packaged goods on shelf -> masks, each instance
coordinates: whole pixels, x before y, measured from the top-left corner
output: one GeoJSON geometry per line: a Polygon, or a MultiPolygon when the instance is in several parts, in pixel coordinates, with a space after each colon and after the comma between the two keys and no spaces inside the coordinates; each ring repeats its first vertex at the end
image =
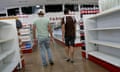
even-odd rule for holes
{"type": "Polygon", "coordinates": [[[28,54],[30,49],[31,50],[30,53],[32,51],[33,41],[32,27],[32,25],[30,24],[23,24],[23,27],[20,29],[19,30],[20,36],[19,37],[22,43],[21,48],[21,49],[24,54],[24,50],[26,54],[28,50],[28,54]]]}

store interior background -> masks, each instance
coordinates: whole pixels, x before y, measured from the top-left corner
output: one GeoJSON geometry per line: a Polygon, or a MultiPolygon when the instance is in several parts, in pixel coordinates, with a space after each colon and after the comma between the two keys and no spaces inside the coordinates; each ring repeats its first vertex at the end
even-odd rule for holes
{"type": "MultiPolygon", "coordinates": [[[[86,49],[85,39],[89,37],[90,37],[88,32],[87,35],[86,33],[87,37],[85,37],[85,30],[84,30],[86,26],[85,26],[83,18],[85,18],[88,16],[90,17],[97,14],[99,16],[97,17],[105,15],[108,13],[109,14],[115,11],[119,11],[120,3],[120,1],[118,0],[81,0],[1,0],[0,3],[0,20],[6,20],[7,23],[10,23],[9,22],[14,24],[16,22],[14,22],[10,19],[18,19],[22,22],[23,28],[19,30],[15,30],[18,31],[19,42],[20,52],[20,57],[21,59],[20,64],[16,65],[18,66],[14,68],[16,72],[16,70],[20,69],[25,66],[24,58],[24,54],[31,54],[34,50],[35,47],[34,47],[37,43],[37,42],[34,38],[33,40],[33,35],[35,35],[32,31],[33,28],[32,27],[33,22],[37,17],[38,19],[37,11],[40,9],[44,9],[46,13],[46,16],[48,16],[50,20],[50,22],[53,28],[53,33],[55,40],[56,41],[63,45],[64,45],[64,42],[62,41],[61,34],[61,25],[60,23],[63,16],[63,12],[65,8],[67,8],[71,9],[72,13],[72,15],[74,15],[77,21],[76,28],[76,37],[75,46],[81,48],[81,53],[80,53],[84,59],[87,59],[88,57],[86,49]],[[113,10],[111,8],[115,8],[113,10]],[[119,7],[117,8],[114,7],[119,7]],[[108,10],[110,9],[112,10],[108,10]],[[109,11],[106,11],[107,10],[109,11]]],[[[120,60],[119,62],[120,58],[118,51],[119,53],[119,48],[117,49],[113,49],[113,51],[116,50],[116,54],[117,59],[115,59],[117,64],[115,64],[113,63],[112,65],[108,63],[104,63],[104,61],[94,58],[94,56],[91,56],[91,60],[96,63],[99,64],[106,69],[107,69],[112,72],[120,72],[120,60]]],[[[87,45],[88,46],[92,46],[91,42],[89,45],[86,41],[87,45]]],[[[88,26],[88,28],[90,27],[92,26],[88,26]]],[[[91,22],[90,22],[91,24],[93,23],[91,22]]],[[[117,38],[119,36],[118,34],[117,38]]],[[[90,49],[89,47],[88,51],[90,49]]],[[[109,50],[107,51],[112,51],[110,50],[109,50]]],[[[0,44],[2,47],[1,43],[0,44]]],[[[91,50],[93,50],[92,48],[91,50]]],[[[105,62],[107,62],[106,60],[105,62]]],[[[114,56],[113,57],[114,59],[114,56]]]]}

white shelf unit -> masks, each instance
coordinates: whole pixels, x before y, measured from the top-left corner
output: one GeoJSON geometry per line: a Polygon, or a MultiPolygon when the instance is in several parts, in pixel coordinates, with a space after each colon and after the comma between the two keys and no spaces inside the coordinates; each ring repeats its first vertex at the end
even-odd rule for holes
{"type": "Polygon", "coordinates": [[[118,43],[106,41],[95,40],[91,40],[91,41],[88,42],[91,43],[100,45],[107,46],[111,47],[118,48],[120,49],[120,44],[118,43]]]}
{"type": "Polygon", "coordinates": [[[19,48],[18,41],[17,33],[16,24],[16,20],[14,19],[7,19],[5,20],[0,20],[0,72],[11,72],[15,69],[18,64],[19,62],[20,64],[20,57],[19,50],[20,52],[19,48]]]}
{"type": "Polygon", "coordinates": [[[84,24],[85,25],[83,21],[84,19],[84,17],[89,17],[94,15],[96,14],[84,14],[82,18],[81,19],[81,23],[80,21],[81,25],[80,23],[81,26],[80,26],[82,29],[80,29],[80,33],[81,37],[80,35],[81,39],[80,37],[82,45],[82,50],[84,53],[86,51],[83,51],[84,50],[86,50],[86,46],[85,42],[86,38],[85,35],[85,31],[84,27],[85,28],[84,24]],[[82,36],[83,33],[84,36],[82,36]],[[81,27],[83,26],[83,28],[81,27]]]}
{"type": "Polygon", "coordinates": [[[0,43],[2,43],[15,39],[13,38],[14,39],[11,38],[9,39],[0,40],[0,43]]]}
{"type": "Polygon", "coordinates": [[[2,60],[15,51],[16,50],[12,49],[10,50],[5,52],[1,52],[0,55],[0,62],[2,60]]]}
{"type": "MultiPolygon", "coordinates": [[[[53,31],[54,38],[55,38],[63,42],[62,39],[62,32],[60,28],[59,30],[57,30],[53,31]]],[[[79,32],[76,32],[76,36],[75,45],[77,43],[81,43],[80,38],[79,32]]]]}
{"type": "Polygon", "coordinates": [[[105,11],[99,14],[92,16],[84,17],[85,28],[85,32],[86,42],[85,40],[86,46],[86,58],[89,58],[88,55],[91,55],[106,62],[118,67],[120,67],[120,37],[119,39],[120,35],[120,23],[119,25],[120,19],[120,7],[115,7],[117,8],[113,8],[105,11]]]}
{"type": "Polygon", "coordinates": [[[24,50],[28,50],[32,49],[33,44],[32,35],[31,30],[32,32],[30,24],[23,24],[23,27],[19,30],[20,36],[19,37],[21,41],[21,43],[24,45],[20,47],[22,48],[20,49],[24,50]]]}
{"type": "Polygon", "coordinates": [[[30,29],[21,29],[19,30],[20,34],[21,35],[30,35],[30,29]]]}
{"type": "Polygon", "coordinates": [[[90,30],[94,30],[92,31],[97,30],[112,30],[117,29],[115,30],[120,29],[120,27],[111,27],[109,28],[101,28],[89,29],[90,30]]]}
{"type": "Polygon", "coordinates": [[[109,1],[105,0],[99,0],[98,4],[99,2],[99,7],[101,12],[109,9],[117,6],[120,6],[120,0],[107,0],[109,1]]]}
{"type": "Polygon", "coordinates": [[[101,59],[108,62],[109,63],[114,65],[118,67],[120,67],[120,58],[115,57],[108,54],[102,52],[94,51],[95,52],[91,52],[87,53],[99,59],[101,59]]]}
{"type": "MultiPolygon", "coordinates": [[[[62,40],[62,36],[61,23],[61,17],[62,19],[64,15],[62,13],[58,14],[60,15],[59,17],[57,13],[56,16],[54,12],[52,16],[49,17],[51,18],[55,18],[56,19],[56,17],[60,18],[57,20],[53,20],[50,21],[52,26],[54,38],[59,39],[57,40],[64,42],[62,40]],[[54,16],[53,17],[53,15],[54,15],[54,16]]],[[[76,38],[75,43],[81,43],[80,38],[80,34],[79,21],[80,17],[79,16],[79,12],[75,12],[76,15],[72,15],[75,16],[76,22],[76,38]]],[[[51,12],[50,16],[52,14],[51,12]]]]}

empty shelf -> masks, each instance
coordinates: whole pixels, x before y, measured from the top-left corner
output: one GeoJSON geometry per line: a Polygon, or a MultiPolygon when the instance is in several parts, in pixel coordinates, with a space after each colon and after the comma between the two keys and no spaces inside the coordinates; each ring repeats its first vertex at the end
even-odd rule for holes
{"type": "Polygon", "coordinates": [[[112,47],[116,48],[120,48],[120,43],[117,43],[105,41],[93,40],[92,40],[88,42],[101,45],[112,47]]]}
{"type": "Polygon", "coordinates": [[[90,31],[97,30],[111,30],[120,29],[120,27],[111,27],[107,28],[101,28],[89,29],[90,31]]]}
{"type": "Polygon", "coordinates": [[[108,15],[118,11],[120,11],[120,6],[116,6],[118,7],[112,8],[107,10],[97,14],[89,18],[92,18],[90,19],[97,18],[102,16],[105,17],[103,16],[108,15]]]}
{"type": "Polygon", "coordinates": [[[9,25],[10,25],[10,24],[0,21],[0,26],[9,25]]]}
{"type": "Polygon", "coordinates": [[[2,52],[0,55],[0,61],[5,58],[9,55],[15,51],[15,49],[12,49],[6,52],[2,52]]]}
{"type": "Polygon", "coordinates": [[[15,38],[12,38],[8,39],[0,40],[0,43],[6,42],[14,39],[15,38]]]}
{"type": "Polygon", "coordinates": [[[11,63],[7,63],[2,65],[0,68],[1,71],[4,72],[11,72],[15,69],[19,62],[20,61],[16,59],[19,59],[17,55],[15,55],[11,63]]]}
{"type": "Polygon", "coordinates": [[[118,67],[120,67],[120,58],[115,57],[108,54],[107,54],[100,52],[95,51],[87,53],[89,54],[104,61],[105,61],[118,67]]]}

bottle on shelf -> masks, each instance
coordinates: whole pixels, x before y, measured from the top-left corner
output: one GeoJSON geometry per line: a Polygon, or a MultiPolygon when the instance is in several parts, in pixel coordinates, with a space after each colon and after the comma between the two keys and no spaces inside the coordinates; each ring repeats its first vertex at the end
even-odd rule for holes
{"type": "Polygon", "coordinates": [[[91,13],[89,14],[95,14],[95,10],[94,5],[91,5],[91,13]]]}
{"type": "Polygon", "coordinates": [[[80,22],[80,29],[83,30],[84,29],[83,25],[83,21],[81,17],[80,22]]]}
{"type": "Polygon", "coordinates": [[[96,7],[96,13],[99,13],[99,6],[98,5],[94,6],[96,7]]]}
{"type": "Polygon", "coordinates": [[[92,14],[96,14],[96,8],[94,4],[93,7],[92,14]]]}
{"type": "Polygon", "coordinates": [[[80,29],[83,30],[84,29],[83,22],[80,22],[80,29]]]}
{"type": "Polygon", "coordinates": [[[82,50],[86,50],[84,41],[82,44],[82,50]]]}
{"type": "Polygon", "coordinates": [[[84,33],[80,33],[80,36],[81,40],[85,40],[84,33]]]}
{"type": "Polygon", "coordinates": [[[87,12],[87,5],[84,5],[84,13],[86,16],[87,12]]]}
{"type": "Polygon", "coordinates": [[[83,9],[83,5],[80,5],[80,14],[82,14],[83,9]]]}
{"type": "Polygon", "coordinates": [[[90,5],[87,5],[87,14],[90,14],[91,12],[91,10],[90,5]]]}

